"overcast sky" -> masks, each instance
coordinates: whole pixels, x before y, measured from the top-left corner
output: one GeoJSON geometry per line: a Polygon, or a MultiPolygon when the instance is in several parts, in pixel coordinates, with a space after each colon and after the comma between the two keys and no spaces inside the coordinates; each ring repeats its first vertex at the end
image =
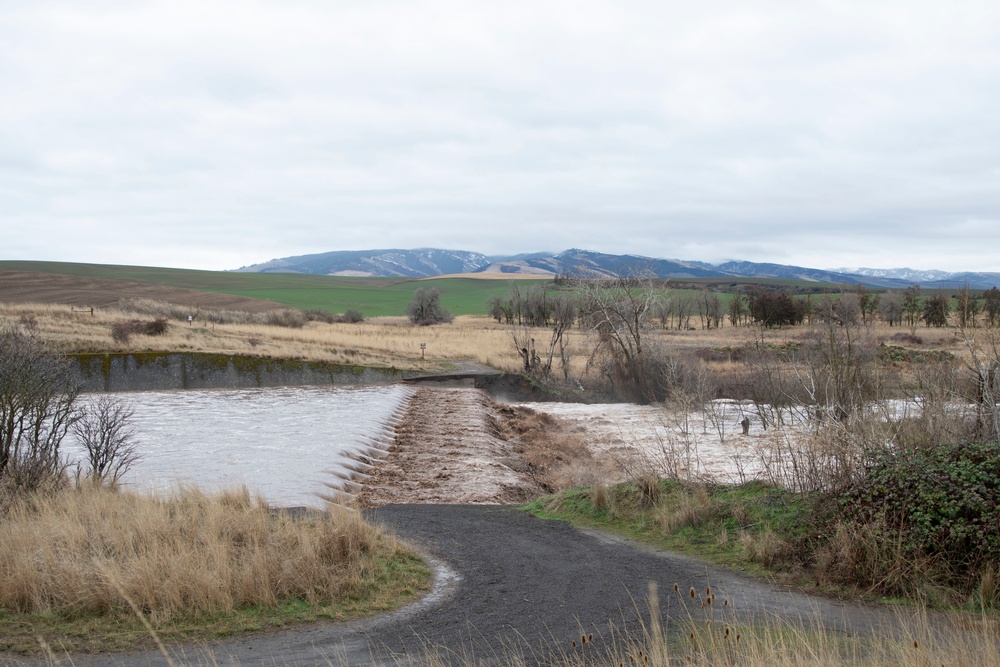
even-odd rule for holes
{"type": "Polygon", "coordinates": [[[225,269],[287,256],[346,249],[443,247],[497,254],[577,248],[714,262],[736,259],[820,267],[865,266],[1000,271],[1000,2],[955,0],[613,1],[278,1],[0,0],[0,259],[29,259],[225,269]]]}

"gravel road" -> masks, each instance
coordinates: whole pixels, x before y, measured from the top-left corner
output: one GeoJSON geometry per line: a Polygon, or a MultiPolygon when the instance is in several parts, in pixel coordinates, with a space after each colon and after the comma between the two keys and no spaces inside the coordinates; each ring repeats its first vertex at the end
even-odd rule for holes
{"type": "MultiPolygon", "coordinates": [[[[476,505],[388,505],[368,512],[369,517],[392,528],[439,564],[438,584],[430,598],[392,615],[344,624],[329,623],[195,647],[170,648],[176,664],[259,665],[400,664],[434,646],[453,659],[470,652],[482,659],[517,650],[532,664],[556,653],[570,651],[573,639],[593,632],[597,651],[610,641],[610,628],[635,629],[645,613],[650,581],[658,584],[663,619],[675,626],[692,615],[702,618],[701,600],[709,584],[716,594],[717,609],[727,598],[737,613],[777,614],[821,622],[829,629],[869,631],[880,623],[877,611],[779,590],[686,558],[641,547],[605,535],[575,529],[563,522],[543,521],[509,507],[476,505]],[[686,594],[692,586],[697,590],[698,601],[689,606],[686,594]],[[674,594],[675,582],[685,595],[674,594]]],[[[72,656],[72,665],[167,665],[158,652],[126,655],[72,656]]],[[[42,664],[10,660],[1,664],[42,664]]]]}

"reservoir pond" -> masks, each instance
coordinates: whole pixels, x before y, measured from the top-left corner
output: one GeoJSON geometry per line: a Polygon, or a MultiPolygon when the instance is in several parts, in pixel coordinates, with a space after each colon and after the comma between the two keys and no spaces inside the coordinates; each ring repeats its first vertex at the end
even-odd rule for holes
{"type": "MultiPolygon", "coordinates": [[[[401,385],[354,387],[303,387],[229,390],[197,390],[116,394],[131,405],[134,412],[132,422],[139,459],[124,477],[124,485],[142,489],[170,490],[191,483],[206,491],[244,486],[261,494],[272,506],[324,506],[323,495],[331,495],[330,487],[347,471],[344,464],[389,448],[394,431],[392,426],[405,408],[413,389],[401,385]]],[[[70,436],[63,450],[73,462],[83,458],[82,448],[70,436]]],[[[84,403],[97,395],[84,395],[84,403]]]]}

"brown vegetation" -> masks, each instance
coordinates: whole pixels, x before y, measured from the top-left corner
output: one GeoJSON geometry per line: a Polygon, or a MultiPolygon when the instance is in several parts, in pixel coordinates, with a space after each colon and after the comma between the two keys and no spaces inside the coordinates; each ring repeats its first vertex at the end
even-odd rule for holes
{"type": "Polygon", "coordinates": [[[140,628],[135,614],[142,614],[162,636],[172,636],[186,623],[199,620],[211,624],[238,611],[252,608],[273,609],[291,603],[302,603],[334,619],[357,613],[357,609],[382,610],[416,594],[426,584],[427,572],[416,566],[416,559],[389,534],[364,522],[358,513],[341,507],[299,518],[270,510],[264,501],[243,489],[208,495],[193,488],[155,495],[117,491],[91,484],[58,492],[21,496],[6,509],[0,522],[0,613],[0,649],[25,648],[35,641],[25,620],[46,616],[58,618],[69,636],[76,621],[98,620],[88,641],[96,647],[111,633],[140,628]],[[399,578],[387,586],[385,578],[390,569],[399,578]]]}
{"type": "Polygon", "coordinates": [[[124,299],[138,299],[185,305],[187,309],[230,310],[258,313],[287,308],[283,304],[266,300],[180,288],[142,284],[110,279],[99,279],[31,271],[0,270],[0,292],[5,303],[23,303],[68,305],[81,310],[110,308],[124,299]]]}

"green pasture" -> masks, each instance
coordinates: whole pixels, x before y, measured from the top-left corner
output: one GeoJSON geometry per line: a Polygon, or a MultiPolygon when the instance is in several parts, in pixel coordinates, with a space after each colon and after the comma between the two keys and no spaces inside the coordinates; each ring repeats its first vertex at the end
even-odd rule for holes
{"type": "MultiPolygon", "coordinates": [[[[51,262],[0,261],[0,269],[44,272],[98,279],[112,279],[135,283],[156,285],[235,295],[275,301],[297,309],[315,309],[338,313],[351,309],[358,310],[366,316],[391,316],[405,315],[407,306],[417,288],[439,288],[443,306],[456,315],[485,315],[487,300],[493,296],[504,296],[509,289],[510,281],[467,278],[433,278],[429,279],[345,277],[282,273],[247,273],[204,271],[166,268],[51,262]]],[[[535,279],[519,279],[518,284],[524,288],[551,281],[535,279]]]]}

